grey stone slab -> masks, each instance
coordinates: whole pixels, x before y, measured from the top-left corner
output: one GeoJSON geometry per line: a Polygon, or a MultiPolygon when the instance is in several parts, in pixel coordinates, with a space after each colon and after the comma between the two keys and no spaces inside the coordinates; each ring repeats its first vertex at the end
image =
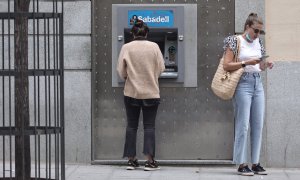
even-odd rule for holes
{"type": "Polygon", "coordinates": [[[83,35],[79,35],[77,36],[65,36],[64,41],[64,64],[66,69],[91,69],[91,37],[89,36],[83,35]]]}
{"type": "MultiPolygon", "coordinates": [[[[91,1],[85,0],[78,0],[74,1],[65,1],[64,4],[64,33],[67,34],[91,34],[91,1]]],[[[40,0],[39,3],[39,12],[47,12],[45,13],[53,12],[53,2],[49,1],[44,1],[40,0]]],[[[8,1],[1,0],[0,5],[0,12],[8,12],[8,1]]],[[[33,23],[31,20],[29,23],[29,34],[33,33],[33,23]]],[[[39,21],[40,24],[39,29],[40,29],[40,33],[43,33],[44,25],[42,20],[39,21]]],[[[58,0],[58,12],[61,12],[62,8],[61,9],[61,4],[58,0]]],[[[13,25],[13,21],[11,24],[10,34],[14,32],[13,25]]],[[[33,12],[33,3],[31,3],[29,12],[33,12]]],[[[13,10],[13,1],[10,1],[11,3],[10,8],[12,12],[13,10]]],[[[5,32],[6,34],[9,30],[5,28],[5,32]]],[[[50,32],[51,34],[54,30],[50,28],[50,32]]],[[[0,22],[0,29],[2,29],[2,25],[0,22]]],[[[52,22],[52,20],[50,20],[50,25],[52,22]]],[[[35,26],[37,27],[37,23],[35,26]]],[[[35,6],[37,6],[36,3],[35,6]]]]}
{"type": "MultiPolygon", "coordinates": [[[[91,1],[80,0],[78,1],[68,1],[64,2],[64,34],[91,34],[91,1]]],[[[42,2],[44,1],[40,2],[40,12],[53,12],[53,7],[52,9],[53,3],[48,1],[42,2]]],[[[61,12],[61,3],[58,3],[58,11],[61,12]]],[[[49,31],[52,32],[52,30],[49,31]]]]}
{"type": "MultiPolygon", "coordinates": [[[[90,71],[65,71],[65,139],[65,157],[67,162],[82,162],[87,163],[91,161],[91,86],[91,82],[90,71]]],[[[51,118],[51,124],[54,125],[53,118],[56,112],[53,110],[54,94],[54,80],[52,77],[45,82],[45,78],[41,77],[39,87],[38,84],[38,80],[36,77],[36,88],[39,89],[40,106],[39,110],[40,118],[39,122],[41,126],[45,126],[46,122],[45,118],[47,114],[51,118]],[[50,95],[51,103],[51,111],[46,112],[45,93],[45,87],[46,85],[51,87],[50,95]]],[[[2,77],[0,80],[0,94],[5,94],[5,99],[1,97],[0,104],[6,112],[5,115],[5,126],[11,125],[14,126],[14,78],[11,79],[11,97],[9,94],[9,79],[5,76],[4,83],[2,77]],[[9,118],[9,96],[11,100],[11,118],[9,118]],[[3,89],[3,84],[5,88],[3,89]]],[[[45,136],[40,136],[40,154],[42,162],[46,161],[45,156],[46,149],[50,152],[51,150],[51,158],[54,163],[55,152],[54,137],[52,136],[52,140],[51,147],[47,146],[45,136]]],[[[33,97],[35,93],[37,96],[37,91],[33,91],[34,82],[32,77],[29,78],[29,99],[30,123],[32,127],[35,123],[34,114],[34,108],[35,106],[33,97]]],[[[3,141],[2,137],[0,142],[3,146],[5,142],[5,158],[10,157],[10,152],[14,152],[14,146],[10,150],[10,142],[14,145],[14,138],[10,139],[8,135],[3,141]]],[[[31,144],[32,154],[34,152],[36,142],[33,136],[31,139],[31,144]]],[[[48,104],[50,100],[47,91],[47,96],[48,104]]],[[[3,150],[1,147],[0,150],[1,154],[3,154],[3,150]]],[[[3,114],[1,107],[1,118],[3,114]]],[[[12,153],[12,158],[14,158],[14,153],[12,153]]],[[[50,119],[47,121],[49,126],[50,119]]],[[[2,155],[0,159],[3,159],[2,155]]],[[[34,161],[34,156],[32,156],[32,157],[34,161]]]]}
{"type": "Polygon", "coordinates": [[[65,154],[66,162],[74,162],[87,163],[91,161],[91,76],[89,71],[65,71],[65,150],[65,154]]]}
{"type": "MultiPolygon", "coordinates": [[[[45,77],[36,77],[35,79],[31,76],[29,79],[29,121],[31,127],[36,126],[54,126],[57,121],[55,120],[58,104],[53,105],[58,101],[54,97],[59,97],[59,90],[57,90],[57,86],[54,85],[54,82],[59,82],[59,78],[47,77],[45,82],[45,77]],[[45,86],[48,90],[45,96],[45,86]]],[[[4,84],[2,78],[0,78],[0,94],[4,94],[4,98],[0,97],[0,106],[4,108],[4,114],[2,108],[1,114],[4,115],[4,123],[1,116],[0,120],[1,122],[1,126],[11,127],[15,126],[15,99],[14,77],[8,78],[10,77],[4,77],[4,84]],[[11,82],[9,86],[9,81],[11,82]],[[2,121],[4,124],[3,126],[2,121]]],[[[55,155],[55,138],[53,134],[46,137],[43,133],[37,140],[37,136],[32,135],[30,139],[30,145],[32,156],[32,160],[34,161],[36,157],[33,155],[39,153],[41,163],[42,162],[46,162],[46,148],[51,156],[47,158],[54,162],[55,155]],[[39,147],[39,152],[38,152],[37,147],[39,147]]],[[[4,148],[0,148],[1,152],[5,151],[5,159],[9,161],[10,155],[14,160],[15,153],[14,140],[15,140],[14,136],[6,136],[1,143],[4,148]]],[[[1,155],[0,159],[4,159],[1,155]]]]}
{"type": "Polygon", "coordinates": [[[265,1],[257,0],[236,0],[235,3],[235,32],[238,33],[242,33],[244,30],[244,24],[248,16],[251,12],[257,13],[258,15],[264,19],[265,19],[265,1]]]}
{"type": "Polygon", "coordinates": [[[292,98],[299,97],[300,95],[299,91],[300,85],[300,62],[294,61],[276,61],[272,70],[268,71],[268,98],[272,99],[273,98],[284,98],[284,99],[288,98],[292,98]]]}
{"type": "Polygon", "coordinates": [[[286,96],[286,91],[283,90],[287,88],[285,86],[286,70],[285,63],[283,62],[275,62],[274,68],[270,71],[268,69],[267,76],[267,89],[267,98],[273,99],[274,98],[281,98],[286,96]]]}
{"type": "Polygon", "coordinates": [[[299,140],[300,134],[299,130],[300,126],[299,118],[300,114],[299,110],[300,104],[300,70],[299,72],[300,62],[293,61],[283,62],[275,62],[274,68],[272,70],[268,70],[267,75],[267,104],[266,117],[267,139],[267,164],[273,167],[300,167],[300,159],[298,158],[300,153],[300,144],[299,140]]]}
{"type": "Polygon", "coordinates": [[[66,179],[74,180],[75,179],[83,179],[94,180],[105,179],[109,179],[114,170],[115,169],[108,167],[110,166],[94,166],[79,164],[75,164],[77,165],[66,165],[66,179]]]}
{"type": "MultiPolygon", "coordinates": [[[[64,37],[64,69],[91,69],[91,37],[88,35],[69,35],[64,37]]],[[[53,45],[53,42],[57,42],[57,38],[50,36],[50,41],[49,45],[50,49],[50,61],[48,58],[48,40],[46,40],[46,50],[47,48],[46,56],[45,60],[45,43],[44,36],[40,36],[39,47],[37,43],[35,43],[35,48],[33,44],[33,36],[29,36],[28,40],[29,44],[28,57],[29,65],[29,69],[34,69],[34,58],[36,63],[35,68],[44,68],[45,64],[49,60],[50,64],[50,68],[53,68],[54,64],[54,59],[58,62],[56,58],[60,56],[54,56],[53,45]],[[34,55],[34,47],[36,52],[35,58],[34,55]],[[38,51],[39,53],[39,58],[38,55],[38,51]]],[[[10,58],[10,62],[11,68],[14,68],[14,39],[11,34],[10,45],[10,52],[8,47],[9,41],[8,36],[5,37],[4,42],[4,68],[7,69],[9,68],[9,56],[10,58]]],[[[2,55],[2,43],[0,43],[0,52],[2,55]]],[[[3,66],[1,62],[0,67],[2,70],[3,66]]],[[[57,51],[55,48],[55,54],[57,51]]],[[[0,59],[2,60],[2,56],[0,59]]]]}
{"type": "Polygon", "coordinates": [[[64,5],[65,18],[64,25],[64,33],[67,34],[91,34],[91,1],[66,1],[64,5]]]}
{"type": "Polygon", "coordinates": [[[3,12],[13,11],[14,7],[13,9],[13,2],[10,3],[10,11],[8,8],[8,0],[1,0],[0,3],[0,10],[1,14],[3,12]]]}
{"type": "MultiPolygon", "coordinates": [[[[13,68],[14,66],[14,38],[13,36],[9,36],[5,35],[3,39],[1,36],[0,41],[0,53],[1,57],[0,58],[1,62],[0,65],[0,69],[6,69],[13,68]],[[3,44],[4,42],[4,46],[3,48],[3,44]],[[9,66],[10,64],[10,68],[9,66]]],[[[1,32],[0,32],[1,35],[3,33],[1,32]]]]}
{"type": "Polygon", "coordinates": [[[247,17],[249,13],[249,4],[248,0],[236,0],[235,3],[235,32],[236,32],[240,33],[244,31],[244,24],[247,17]]]}
{"type": "Polygon", "coordinates": [[[300,114],[299,109],[299,104],[300,98],[296,98],[292,99],[276,99],[268,100],[267,103],[268,108],[267,111],[267,137],[268,135],[267,144],[267,163],[273,167],[300,167],[300,162],[298,157],[300,153],[300,144],[298,138],[300,134],[299,130],[300,126],[299,118],[300,114]]]}
{"type": "Polygon", "coordinates": [[[261,17],[264,21],[265,23],[265,0],[249,0],[249,13],[252,12],[257,13],[259,17],[261,17]]]}

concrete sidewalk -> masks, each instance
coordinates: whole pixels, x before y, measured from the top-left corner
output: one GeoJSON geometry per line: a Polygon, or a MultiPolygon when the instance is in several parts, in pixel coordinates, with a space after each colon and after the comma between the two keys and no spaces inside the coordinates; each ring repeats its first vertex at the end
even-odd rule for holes
{"type": "Polygon", "coordinates": [[[257,175],[249,177],[237,175],[235,167],[209,166],[195,166],[191,167],[183,166],[185,167],[173,166],[161,166],[160,165],[161,169],[156,171],[144,171],[142,168],[130,171],[124,169],[127,166],[107,165],[76,165],[66,164],[66,180],[128,180],[132,179],[137,180],[238,180],[242,179],[261,180],[300,180],[300,169],[286,169],[266,168],[270,174],[266,175],[257,175]]]}

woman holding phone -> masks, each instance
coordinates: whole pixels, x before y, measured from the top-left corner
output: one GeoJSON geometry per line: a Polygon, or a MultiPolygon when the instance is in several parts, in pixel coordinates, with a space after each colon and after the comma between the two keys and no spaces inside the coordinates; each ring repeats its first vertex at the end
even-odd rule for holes
{"type": "Polygon", "coordinates": [[[244,67],[244,72],[241,77],[236,89],[233,99],[235,122],[235,134],[233,158],[234,163],[238,165],[238,174],[249,176],[256,174],[266,175],[267,173],[265,169],[261,166],[259,161],[261,148],[263,124],[264,122],[265,100],[263,85],[262,84],[260,72],[268,68],[273,68],[273,62],[265,60],[265,50],[259,37],[259,36],[264,34],[262,19],[254,13],[250,13],[245,23],[243,34],[238,36],[230,36],[224,39],[224,49],[225,53],[224,60],[224,69],[227,71],[233,71],[244,67]],[[250,135],[251,147],[251,170],[248,166],[247,149],[247,138],[249,127],[250,126],[251,131],[250,135]],[[239,38],[240,44],[240,50],[238,58],[239,62],[234,62],[234,57],[237,53],[237,38],[239,38]]]}

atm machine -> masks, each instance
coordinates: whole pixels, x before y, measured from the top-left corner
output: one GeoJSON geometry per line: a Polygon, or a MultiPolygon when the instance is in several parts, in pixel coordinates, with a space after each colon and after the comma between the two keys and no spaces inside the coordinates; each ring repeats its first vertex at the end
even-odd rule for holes
{"type": "MultiPolygon", "coordinates": [[[[165,64],[165,71],[161,75],[159,79],[160,83],[173,83],[180,84],[184,83],[184,72],[185,68],[184,55],[184,26],[182,22],[184,21],[184,7],[167,7],[147,6],[149,7],[141,6],[135,6],[131,7],[125,6],[120,7],[116,8],[116,20],[112,26],[113,32],[117,32],[117,41],[111,42],[116,44],[112,46],[117,48],[116,53],[119,53],[123,44],[127,43],[133,40],[132,34],[130,33],[132,25],[130,23],[131,18],[134,16],[144,21],[148,26],[150,30],[147,37],[147,40],[157,43],[161,51],[164,58],[165,64]]],[[[123,81],[118,77],[117,83],[114,84],[122,85],[123,81]]]]}
{"type": "MultiPolygon", "coordinates": [[[[178,51],[177,53],[178,47],[178,29],[174,28],[167,28],[163,29],[161,28],[157,28],[155,29],[151,29],[147,37],[147,40],[157,43],[161,51],[164,58],[165,64],[165,71],[161,74],[160,79],[177,79],[178,77],[178,51]]],[[[127,43],[133,40],[132,36],[130,32],[131,28],[125,28],[124,31],[124,43],[127,43]]]]}

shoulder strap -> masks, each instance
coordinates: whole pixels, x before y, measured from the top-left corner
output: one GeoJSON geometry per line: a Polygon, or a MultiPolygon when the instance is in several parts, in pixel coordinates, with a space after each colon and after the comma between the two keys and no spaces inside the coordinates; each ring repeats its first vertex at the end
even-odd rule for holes
{"type": "Polygon", "coordinates": [[[238,62],[238,58],[240,51],[240,40],[238,36],[236,34],[237,44],[237,50],[234,60],[236,62],[238,62]]]}

